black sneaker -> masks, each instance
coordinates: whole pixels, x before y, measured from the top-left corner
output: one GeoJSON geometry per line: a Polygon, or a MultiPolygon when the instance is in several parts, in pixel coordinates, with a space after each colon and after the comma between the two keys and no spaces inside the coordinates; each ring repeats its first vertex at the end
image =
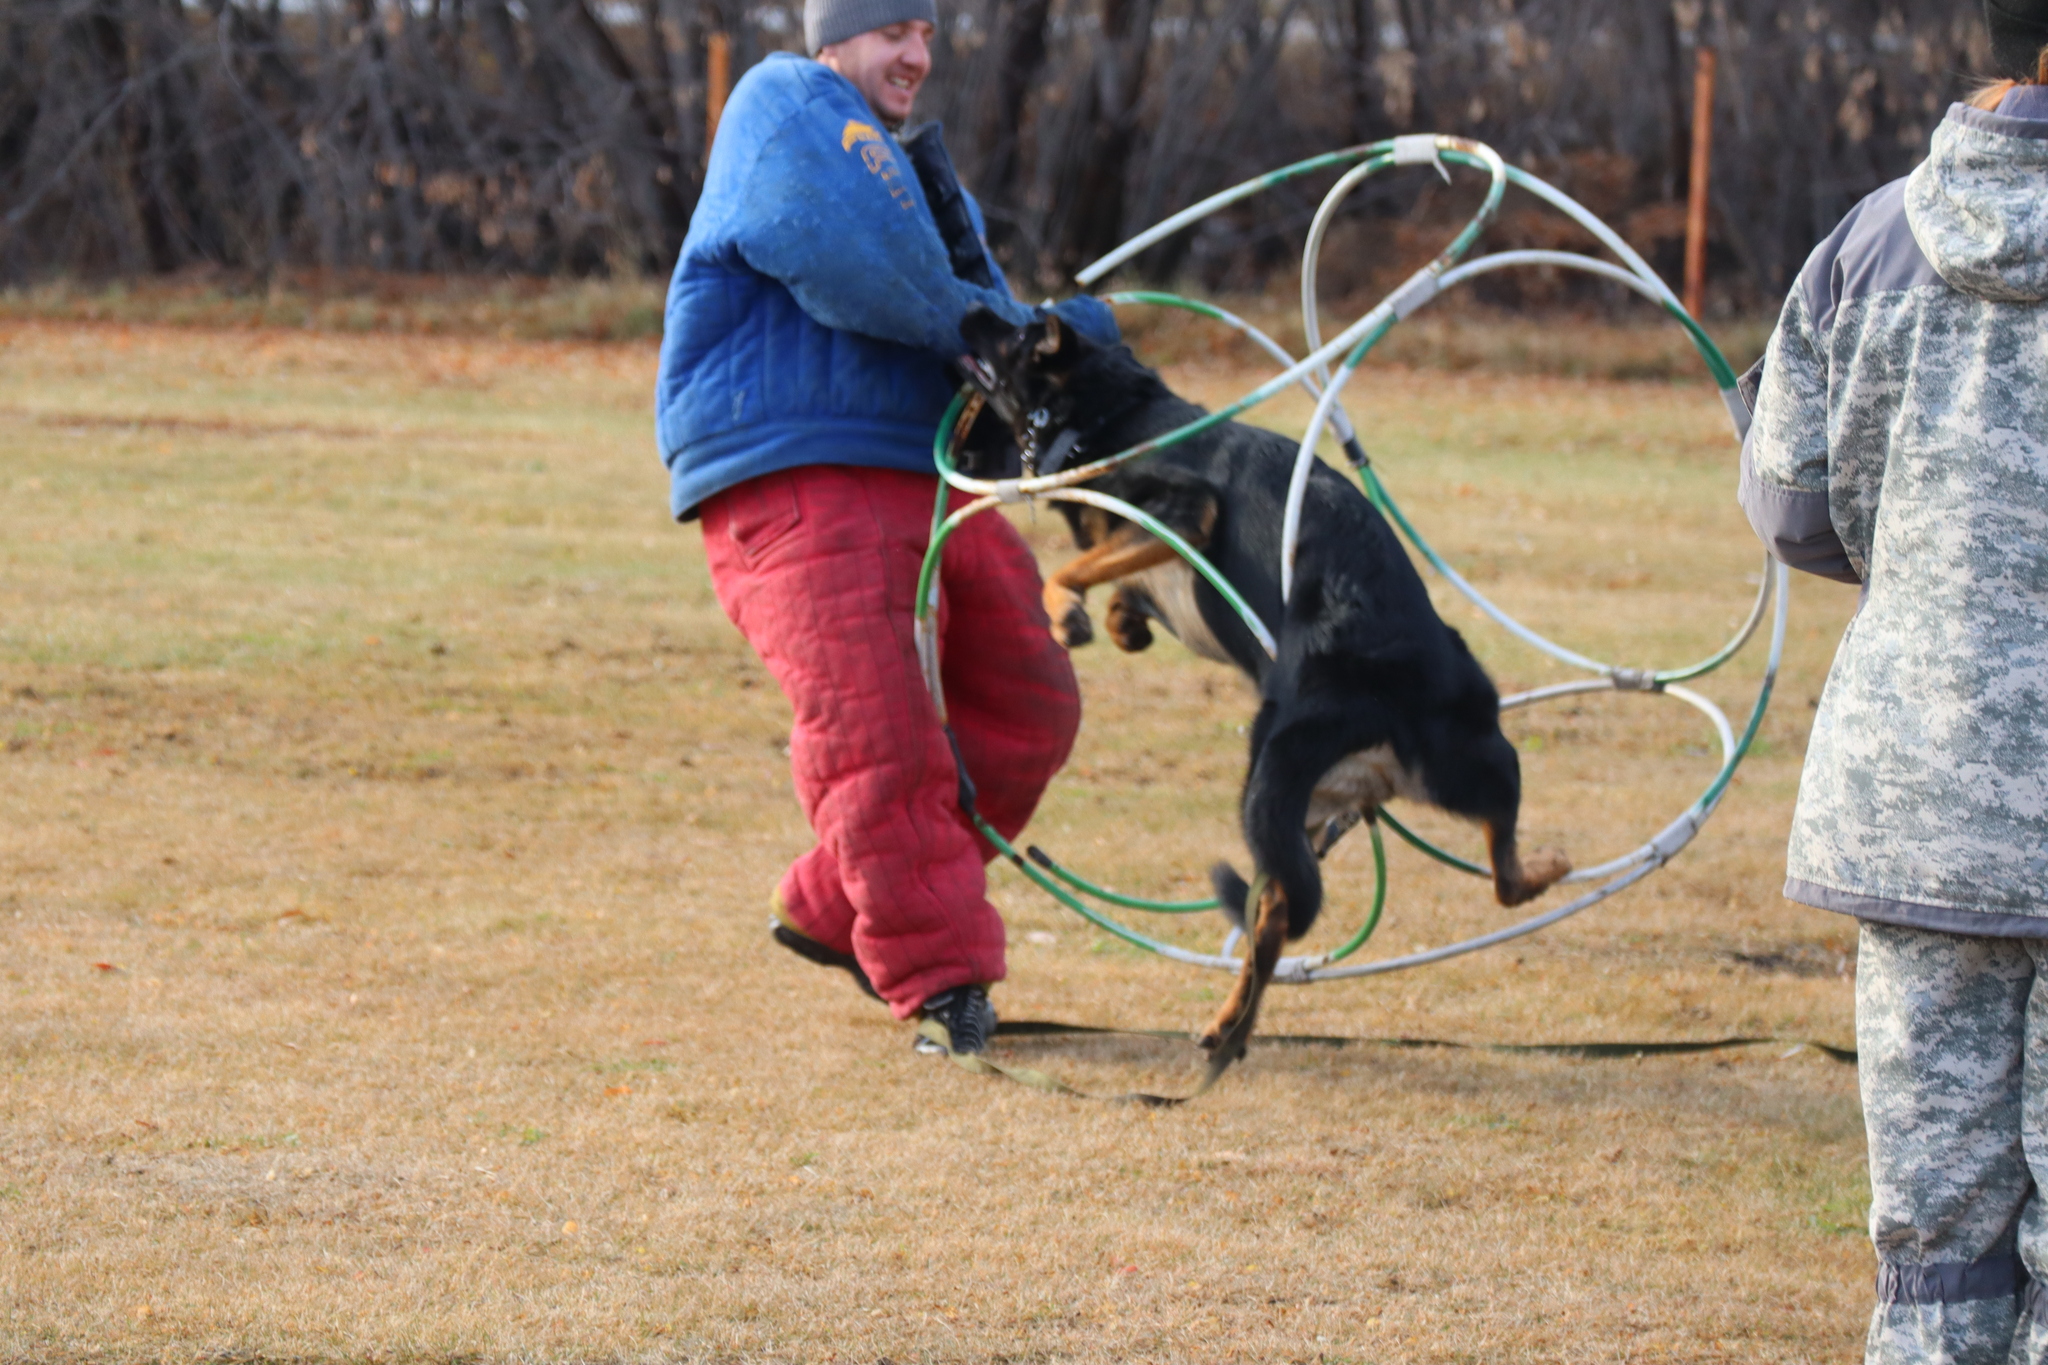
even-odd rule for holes
{"type": "Polygon", "coordinates": [[[772,915],[769,924],[771,936],[775,942],[810,962],[847,971],[861,991],[873,999],[882,1000],[867,975],[853,956],[835,951],[786,924],[777,916],[772,915]]]}
{"type": "MultiPolygon", "coordinates": [[[[971,1055],[983,1052],[996,1031],[997,1018],[983,986],[970,984],[949,989],[926,1000],[921,1010],[921,1018],[939,1023],[948,1035],[951,1053],[971,1055]]],[[[920,1036],[913,1042],[917,1052],[938,1053],[947,1050],[931,1039],[920,1036]]]]}

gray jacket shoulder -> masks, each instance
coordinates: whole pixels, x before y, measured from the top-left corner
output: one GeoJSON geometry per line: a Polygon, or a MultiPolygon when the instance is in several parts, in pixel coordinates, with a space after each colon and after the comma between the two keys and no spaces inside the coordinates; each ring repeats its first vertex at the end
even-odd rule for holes
{"type": "Polygon", "coordinates": [[[1945,284],[1915,239],[1908,222],[1905,205],[1907,179],[1902,177],[1876,190],[1857,204],[1810,256],[1795,287],[1802,292],[1815,329],[1824,339],[1832,330],[1838,309],[1851,302],[1874,294],[1945,284]]]}
{"type": "MultiPolygon", "coordinates": [[[[1851,303],[1882,293],[1945,285],[1912,234],[1905,208],[1906,181],[1902,177],[1862,199],[1813,252],[1802,269],[1769,354],[1739,385],[1753,409],[1765,387],[1763,367],[1773,362],[1788,368],[1825,366],[1828,339],[1840,310],[1851,303]],[[1784,334],[1788,327],[1805,334],[1788,344],[1784,334]]],[[[1777,414],[1779,421],[1753,424],[1744,443],[1737,500],[1770,553],[1786,566],[1837,581],[1856,583],[1862,579],[1834,524],[1828,488],[1795,486],[1758,475],[1754,446],[1789,423],[1820,433],[1828,419],[1823,398],[1810,413],[1777,414]]],[[[1776,401],[1802,391],[1824,394],[1825,374],[1815,374],[1804,384],[1772,384],[1776,401]]]]}

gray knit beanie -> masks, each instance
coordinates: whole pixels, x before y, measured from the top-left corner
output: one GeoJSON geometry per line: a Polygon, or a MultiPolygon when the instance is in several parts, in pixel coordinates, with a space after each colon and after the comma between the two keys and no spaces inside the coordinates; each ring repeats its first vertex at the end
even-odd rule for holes
{"type": "Polygon", "coordinates": [[[2043,0],[1985,0],[1984,7],[1993,55],[1992,72],[1994,76],[2033,83],[2037,77],[2040,50],[2048,43],[2048,3],[2043,0]]]}
{"type": "Polygon", "coordinates": [[[804,29],[807,52],[814,58],[822,48],[878,28],[897,23],[921,20],[937,26],[935,0],[804,0],[804,29]]]}

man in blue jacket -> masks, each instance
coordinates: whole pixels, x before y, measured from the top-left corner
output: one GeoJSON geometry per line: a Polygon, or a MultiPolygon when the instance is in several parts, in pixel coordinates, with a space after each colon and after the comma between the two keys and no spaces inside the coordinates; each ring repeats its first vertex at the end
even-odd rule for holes
{"type": "MultiPolygon", "coordinates": [[[[779,53],[746,73],[724,109],[695,214],[670,288],[657,389],[657,429],[678,519],[699,518],[718,600],[773,673],[795,711],[790,750],[795,789],[819,842],[788,868],[773,895],[775,939],[812,961],[843,968],[901,1018],[938,1018],[958,1051],[981,1051],[996,1022],[985,988],[1005,974],[1003,924],[986,896],[985,863],[993,853],[960,812],[954,758],[922,680],[912,638],[913,596],[936,492],[931,439],[955,386],[947,365],[965,352],[957,324],[976,305],[1027,321],[983,243],[979,209],[959,188],[933,126],[900,143],[896,136],[929,69],[934,0],[807,0],[804,32],[815,61],[779,53]]],[[[1074,740],[1080,705],[1071,665],[1049,633],[1034,559],[1006,520],[985,514],[950,539],[941,567],[941,670],[959,749],[979,788],[979,811],[1009,838],[1022,828],[1074,740]]],[[[1102,304],[1077,299],[1060,310],[1076,326],[1113,341],[1116,329],[1102,304]]]]}

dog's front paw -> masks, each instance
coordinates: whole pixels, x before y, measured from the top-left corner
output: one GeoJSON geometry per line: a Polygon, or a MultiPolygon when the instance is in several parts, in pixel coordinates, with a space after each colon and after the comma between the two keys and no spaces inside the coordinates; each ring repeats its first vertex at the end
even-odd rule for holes
{"type": "Polygon", "coordinates": [[[1143,613],[1132,608],[1121,596],[1112,600],[1106,613],[1105,626],[1113,642],[1124,652],[1139,652],[1149,647],[1155,640],[1148,621],[1143,613]]]}
{"type": "Polygon", "coordinates": [[[1055,619],[1052,629],[1053,637],[1069,650],[1091,643],[1094,637],[1093,625],[1082,603],[1076,599],[1055,619]]]}

